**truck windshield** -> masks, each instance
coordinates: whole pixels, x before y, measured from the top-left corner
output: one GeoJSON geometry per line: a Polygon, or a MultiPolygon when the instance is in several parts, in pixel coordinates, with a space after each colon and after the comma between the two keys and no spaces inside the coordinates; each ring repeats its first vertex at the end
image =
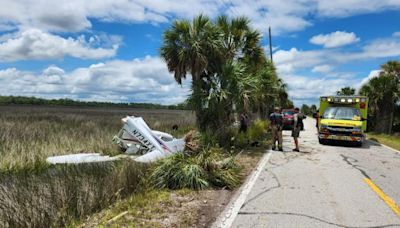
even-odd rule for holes
{"type": "Polygon", "coordinates": [[[350,107],[328,107],[325,111],[323,117],[325,119],[345,120],[354,120],[359,121],[361,120],[360,116],[360,112],[358,109],[350,107]]]}
{"type": "Polygon", "coordinates": [[[290,110],[286,110],[288,111],[283,111],[283,114],[286,115],[294,115],[294,111],[290,110]]]}

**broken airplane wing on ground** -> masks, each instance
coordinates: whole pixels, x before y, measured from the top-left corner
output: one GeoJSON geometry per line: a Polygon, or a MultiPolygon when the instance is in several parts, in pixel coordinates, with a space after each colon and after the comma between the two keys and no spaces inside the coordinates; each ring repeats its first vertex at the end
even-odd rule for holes
{"type": "MultiPolygon", "coordinates": [[[[144,120],[140,117],[128,116],[122,119],[123,126],[118,135],[114,136],[113,141],[123,149],[127,155],[136,161],[145,163],[157,161],[158,160],[169,156],[177,152],[184,151],[185,143],[184,139],[177,139],[167,133],[151,130],[144,120]]],[[[108,161],[116,160],[120,157],[115,157],[103,156],[97,153],[90,153],[86,154],[74,154],[50,157],[46,161],[53,164],[78,163],[84,163],[108,161]]]]}

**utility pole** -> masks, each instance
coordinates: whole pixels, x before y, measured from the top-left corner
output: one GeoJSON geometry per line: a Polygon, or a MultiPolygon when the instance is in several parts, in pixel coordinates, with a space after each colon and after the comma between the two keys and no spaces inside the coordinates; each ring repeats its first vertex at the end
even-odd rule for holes
{"type": "Polygon", "coordinates": [[[271,32],[271,28],[269,25],[269,42],[270,56],[271,62],[273,62],[272,49],[272,37],[271,32]]]}

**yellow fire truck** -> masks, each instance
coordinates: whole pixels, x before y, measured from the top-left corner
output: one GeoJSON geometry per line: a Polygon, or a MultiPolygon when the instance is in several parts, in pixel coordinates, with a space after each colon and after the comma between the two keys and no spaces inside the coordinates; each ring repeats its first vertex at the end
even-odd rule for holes
{"type": "Polygon", "coordinates": [[[320,99],[320,109],[319,111],[320,115],[318,127],[319,131],[318,137],[321,144],[325,144],[329,142],[344,141],[350,142],[357,146],[361,146],[365,138],[364,132],[366,131],[368,110],[368,98],[364,96],[322,96],[320,99]]]}

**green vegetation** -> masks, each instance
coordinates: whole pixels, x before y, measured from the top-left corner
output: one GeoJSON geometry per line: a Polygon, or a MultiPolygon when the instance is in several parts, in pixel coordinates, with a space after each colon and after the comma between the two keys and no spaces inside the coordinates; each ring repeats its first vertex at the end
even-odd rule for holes
{"type": "Polygon", "coordinates": [[[230,19],[225,16],[220,16],[214,22],[202,14],[191,21],[181,20],[174,21],[171,27],[165,32],[161,49],[161,55],[167,63],[168,69],[174,73],[175,79],[180,85],[189,73],[192,78],[192,93],[187,104],[195,111],[198,129],[202,132],[213,133],[219,138],[221,146],[225,146],[223,140],[234,120],[234,115],[240,112],[257,112],[261,118],[265,118],[275,104],[284,107],[291,104],[287,97],[286,86],[278,76],[272,63],[266,59],[261,43],[261,34],[250,27],[250,21],[246,18],[242,17],[230,19]]]}
{"type": "Polygon", "coordinates": [[[344,87],[342,88],[335,93],[339,96],[351,96],[355,95],[355,88],[349,87],[344,87]]]}
{"type": "Polygon", "coordinates": [[[145,186],[142,180],[147,168],[128,159],[123,161],[114,162],[71,165],[63,165],[53,166],[39,173],[20,173],[16,174],[4,173],[0,175],[0,227],[61,227],[72,220],[83,219],[88,215],[101,210],[114,202],[131,194],[136,191],[141,191],[145,186]]]}
{"type": "Polygon", "coordinates": [[[164,110],[124,109],[58,107],[28,106],[0,106],[0,171],[5,172],[11,171],[34,170],[45,168],[46,164],[45,159],[50,156],[74,153],[90,152],[94,152],[113,155],[120,153],[118,146],[112,144],[112,137],[117,134],[121,127],[121,119],[127,115],[131,115],[142,116],[149,125],[154,129],[172,133],[180,137],[195,126],[195,122],[194,117],[190,111],[164,110]],[[179,127],[178,132],[173,132],[172,127],[176,123],[179,127]]]}
{"type": "Polygon", "coordinates": [[[400,150],[400,136],[398,135],[377,134],[375,134],[377,133],[368,133],[367,136],[368,139],[375,141],[393,148],[397,150],[400,150]]]}
{"type": "Polygon", "coordinates": [[[134,108],[157,109],[162,109],[183,110],[187,110],[188,108],[186,103],[183,103],[175,105],[166,105],[146,103],[115,103],[109,102],[87,101],[78,101],[66,98],[64,99],[46,99],[33,97],[13,96],[0,96],[0,105],[37,105],[60,106],[66,106],[89,107],[103,107],[126,108],[134,108]]]}
{"type": "Polygon", "coordinates": [[[235,161],[235,157],[229,157],[221,148],[217,148],[213,148],[201,150],[194,154],[179,153],[160,161],[154,169],[150,178],[154,186],[158,188],[181,189],[186,188],[198,190],[213,186],[216,187],[224,187],[232,189],[238,185],[240,181],[239,175],[240,169],[235,161]]]}
{"type": "Polygon", "coordinates": [[[301,107],[301,112],[305,114],[306,115],[313,116],[314,113],[316,113],[317,109],[316,105],[312,104],[314,105],[308,106],[307,104],[303,104],[301,107]]]}
{"type": "Polygon", "coordinates": [[[99,152],[107,154],[115,154],[120,153],[119,148],[112,143],[112,136],[118,132],[122,125],[120,119],[127,115],[142,116],[152,128],[168,132],[180,137],[194,127],[195,121],[194,116],[190,111],[174,110],[156,110],[117,108],[51,107],[49,106],[0,106],[0,171],[0,227],[34,227],[63,226],[73,220],[82,220],[88,215],[101,210],[117,200],[130,195],[134,192],[140,192],[147,187],[146,182],[143,178],[147,168],[130,160],[104,163],[73,165],[61,165],[53,166],[48,164],[44,161],[48,156],[75,153],[99,152]],[[173,133],[172,129],[173,124],[178,124],[179,130],[173,133]]]}
{"type": "Polygon", "coordinates": [[[368,83],[362,86],[359,93],[369,97],[369,113],[372,117],[370,119],[368,129],[378,133],[391,134],[394,125],[399,124],[395,122],[399,120],[399,115],[395,116],[396,110],[399,106],[400,96],[400,61],[389,61],[381,66],[381,71],[378,77],[371,78],[368,83]]]}
{"type": "MultiPolygon", "coordinates": [[[[130,227],[162,227],[160,220],[164,219],[166,207],[172,204],[170,197],[171,192],[167,190],[148,190],[132,195],[126,199],[118,201],[110,208],[103,211],[99,214],[95,215],[93,219],[86,221],[80,226],[81,221],[72,222],[69,226],[73,227],[77,226],[86,227],[102,226],[123,227],[128,225],[130,227]]],[[[183,196],[189,192],[183,190],[176,193],[183,196]]]]}

